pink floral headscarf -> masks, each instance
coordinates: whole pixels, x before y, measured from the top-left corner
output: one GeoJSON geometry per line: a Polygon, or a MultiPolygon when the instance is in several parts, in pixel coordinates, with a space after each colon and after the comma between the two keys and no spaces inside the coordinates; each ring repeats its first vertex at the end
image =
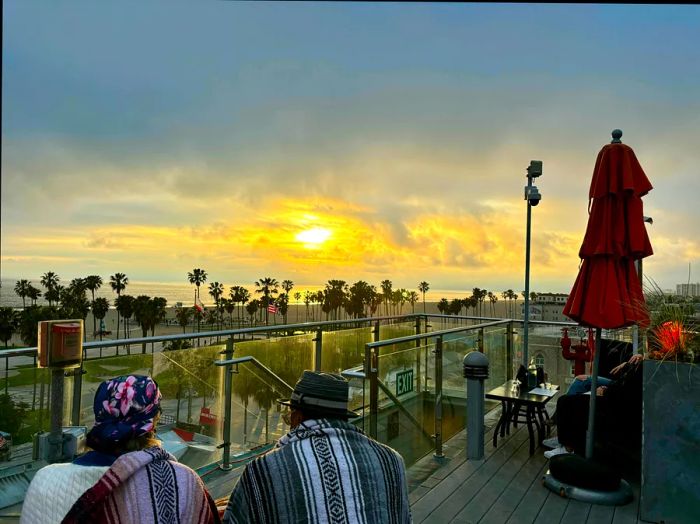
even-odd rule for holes
{"type": "Polygon", "coordinates": [[[137,438],[154,429],[154,418],[161,410],[160,406],[161,394],[155,381],[147,376],[130,375],[117,377],[101,383],[95,396],[94,407],[96,421],[87,438],[87,444],[94,449],[108,449],[111,445],[125,442],[132,438],[137,438]]]}

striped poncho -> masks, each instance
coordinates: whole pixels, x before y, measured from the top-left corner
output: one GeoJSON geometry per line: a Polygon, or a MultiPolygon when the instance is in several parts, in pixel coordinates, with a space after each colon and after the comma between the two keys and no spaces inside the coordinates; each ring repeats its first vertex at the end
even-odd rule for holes
{"type": "Polygon", "coordinates": [[[393,523],[402,524],[411,522],[404,463],[400,455],[390,448],[371,439],[349,422],[333,419],[306,420],[279,441],[276,449],[250,463],[232,493],[224,517],[224,523],[318,522],[339,523],[393,523]]]}

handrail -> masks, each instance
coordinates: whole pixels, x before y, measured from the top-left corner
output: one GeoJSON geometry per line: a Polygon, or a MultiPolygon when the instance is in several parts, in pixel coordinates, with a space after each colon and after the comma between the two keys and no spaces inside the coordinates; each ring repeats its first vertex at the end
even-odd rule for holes
{"type": "Polygon", "coordinates": [[[401,343],[427,339],[442,336],[449,334],[456,333],[500,325],[509,323],[512,320],[506,319],[507,320],[502,320],[469,326],[462,326],[455,328],[451,328],[443,330],[424,333],[389,339],[383,341],[371,342],[365,344],[365,348],[377,348],[401,343]]]}
{"type": "Polygon", "coordinates": [[[265,372],[290,392],[292,392],[294,388],[277,375],[270,369],[252,356],[246,356],[225,360],[215,361],[214,364],[221,367],[224,366],[228,367],[235,364],[250,362],[265,372]]]}
{"type": "MultiPolygon", "coordinates": [[[[319,327],[357,324],[389,320],[404,319],[408,320],[426,316],[422,314],[399,315],[378,317],[365,317],[358,319],[351,319],[288,324],[280,324],[272,326],[262,326],[250,328],[245,328],[166,335],[157,335],[150,337],[141,337],[87,342],[83,344],[83,349],[97,349],[118,346],[134,345],[148,343],[165,342],[203,338],[220,337],[281,331],[296,330],[308,330],[319,327]]],[[[25,347],[27,348],[10,349],[0,352],[0,357],[29,356],[36,356],[37,347],[25,347]]]]}

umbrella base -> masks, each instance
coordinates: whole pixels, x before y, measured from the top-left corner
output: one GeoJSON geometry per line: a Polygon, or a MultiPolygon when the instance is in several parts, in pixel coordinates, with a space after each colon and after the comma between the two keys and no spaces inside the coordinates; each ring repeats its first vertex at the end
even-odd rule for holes
{"type": "Polygon", "coordinates": [[[552,491],[563,497],[587,503],[602,505],[624,505],[632,501],[633,497],[632,490],[628,482],[621,478],[619,488],[613,491],[603,491],[580,487],[565,483],[558,480],[548,472],[543,478],[543,485],[552,491]]]}

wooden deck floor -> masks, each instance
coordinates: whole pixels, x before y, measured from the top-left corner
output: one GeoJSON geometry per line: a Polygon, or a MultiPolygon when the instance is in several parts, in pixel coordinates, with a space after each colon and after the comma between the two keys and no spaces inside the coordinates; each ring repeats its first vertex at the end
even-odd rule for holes
{"type": "Polygon", "coordinates": [[[639,484],[633,484],[635,498],[629,505],[617,507],[593,505],[563,498],[544,487],[540,481],[547,470],[548,460],[543,457],[544,448],[536,448],[534,456],[529,456],[528,431],[521,425],[498,443],[498,447],[494,448],[491,441],[491,430],[499,413],[496,409],[486,419],[487,430],[484,460],[475,461],[466,460],[466,435],[464,430],[447,442],[444,451],[445,459],[437,459],[427,456],[409,469],[409,493],[414,523],[486,523],[491,524],[514,523],[563,523],[567,524],[598,523],[626,524],[639,522],[639,484]]]}

